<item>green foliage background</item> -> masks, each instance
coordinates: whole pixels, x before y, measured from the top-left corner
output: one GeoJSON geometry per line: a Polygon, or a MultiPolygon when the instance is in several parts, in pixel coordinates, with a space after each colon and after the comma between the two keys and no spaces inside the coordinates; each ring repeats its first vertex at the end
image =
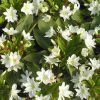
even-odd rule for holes
{"type": "MultiPolygon", "coordinates": [[[[48,22],[44,22],[42,19],[43,13],[39,12],[38,16],[29,15],[25,16],[20,10],[25,0],[2,0],[0,6],[0,26],[5,25],[3,26],[9,27],[13,26],[14,28],[18,30],[19,34],[12,37],[12,40],[8,38],[8,43],[7,41],[6,45],[9,45],[9,49],[5,48],[2,50],[0,50],[0,54],[3,54],[12,51],[19,51],[23,58],[22,61],[25,65],[24,66],[18,73],[14,72],[6,72],[6,70],[3,65],[0,65],[0,100],[8,100],[8,98],[12,84],[17,83],[19,87],[17,88],[21,89],[20,85],[19,80],[21,77],[20,75],[27,69],[33,72],[33,76],[37,76],[35,72],[39,70],[41,67],[48,68],[49,68],[49,65],[44,63],[43,56],[44,55],[48,55],[49,53],[49,49],[53,47],[53,45],[49,39],[45,37],[44,37],[46,30],[47,32],[51,25],[52,26],[53,26],[55,30],[59,26],[64,27],[72,24],[73,25],[77,25],[86,29],[87,30],[93,29],[100,24],[100,15],[98,16],[90,16],[90,13],[83,4],[83,2],[85,3],[89,3],[93,0],[83,0],[85,1],[80,0],[81,8],[81,9],[77,11],[74,15],[71,16],[70,20],[63,21],[63,19],[59,17],[59,11],[62,7],[63,5],[68,3],[68,1],[66,0],[45,0],[50,10],[48,14],[52,15],[52,19],[48,22]],[[18,22],[12,23],[7,23],[5,20],[3,13],[6,9],[10,7],[12,5],[18,12],[19,19],[18,22]],[[24,48],[20,43],[21,39],[22,39],[21,35],[20,35],[23,30],[24,29],[28,32],[29,32],[34,36],[35,40],[36,41],[32,41],[32,46],[28,48],[24,48]]],[[[80,40],[79,36],[76,35],[72,37],[72,40],[68,43],[58,34],[56,38],[54,38],[54,39],[61,50],[61,55],[60,59],[62,60],[58,68],[54,67],[53,69],[54,73],[56,70],[56,74],[60,73],[64,73],[60,83],[55,84],[46,86],[40,86],[44,88],[42,88],[42,94],[45,94],[52,93],[54,98],[51,99],[53,100],[57,100],[55,99],[58,95],[58,87],[61,83],[63,81],[64,81],[72,85],[73,85],[70,81],[71,78],[77,70],[74,67],[70,67],[66,66],[66,59],[73,54],[75,54],[79,56],[81,56],[81,49],[85,46],[84,42],[80,40]],[[67,76],[67,81],[66,79],[67,76]]],[[[87,86],[90,87],[91,96],[89,100],[95,100],[93,99],[95,96],[96,100],[100,100],[100,70],[97,70],[93,78],[88,81],[86,81],[87,86]]],[[[94,49],[94,55],[90,55],[90,57],[96,56],[95,57],[100,59],[100,35],[97,36],[95,35],[97,46],[96,44],[96,49],[94,49]]],[[[23,100],[27,100],[25,99],[27,95],[28,94],[21,94],[20,92],[20,96],[23,96],[23,100]]],[[[81,59],[85,59],[80,62],[85,63],[87,58],[83,58],[81,59]]],[[[74,98],[71,100],[79,100],[79,98],[74,98]]],[[[33,0],[28,0],[31,1],[33,0]]]]}

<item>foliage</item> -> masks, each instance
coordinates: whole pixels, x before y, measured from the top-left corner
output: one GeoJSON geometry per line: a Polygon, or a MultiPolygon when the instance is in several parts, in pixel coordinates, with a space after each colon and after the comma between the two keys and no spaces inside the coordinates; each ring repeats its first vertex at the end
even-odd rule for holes
{"type": "MultiPolygon", "coordinates": [[[[10,100],[9,97],[11,97],[11,92],[13,84],[17,83],[17,90],[21,91],[17,94],[18,98],[12,98],[15,100],[19,100],[19,96],[24,100],[48,100],[46,99],[36,99],[36,96],[40,96],[42,94],[43,96],[48,95],[50,96],[50,100],[66,100],[79,100],[83,99],[90,100],[99,100],[100,96],[100,9],[99,12],[96,7],[89,11],[90,5],[93,1],[91,0],[36,0],[38,1],[32,0],[1,0],[0,9],[0,27],[2,27],[1,31],[0,44],[0,82],[0,100],[10,100]],[[25,82],[21,82],[21,74],[25,75],[26,70],[33,73],[28,77],[26,74],[27,80],[31,78],[31,81],[34,76],[34,80],[39,83],[39,87],[42,90],[35,92],[34,96],[30,97],[29,92],[23,92],[28,86],[25,87],[25,82]],[[86,99],[85,97],[81,98],[77,93],[76,89],[81,89],[78,87],[73,87],[77,84],[72,81],[72,80],[78,72],[80,78],[78,86],[85,85],[89,89],[88,92],[90,94],[86,99]],[[50,82],[46,84],[43,81],[37,80],[38,75],[37,73],[43,69],[41,68],[45,69],[44,73],[48,70],[52,71],[53,74],[49,73],[49,71],[47,76],[52,75],[51,84],[50,82]],[[69,90],[71,90],[73,95],[68,97],[62,95],[65,99],[58,99],[60,94],[59,89],[63,82],[69,85],[69,90]],[[17,12],[17,20],[13,22],[7,20],[6,17],[7,15],[3,14],[12,6],[17,12]],[[31,3],[33,6],[32,14],[25,14],[22,8],[26,2],[31,3]],[[69,13],[63,12],[63,18],[61,15],[61,11],[63,6],[70,7],[71,16],[69,13]],[[11,27],[13,27],[13,32],[6,32],[2,29],[6,28],[10,30],[11,27]],[[87,48],[88,52],[82,52],[83,48],[87,48]],[[77,9],[74,8],[75,4],[80,7],[77,9]],[[3,41],[2,34],[6,36],[3,41]],[[18,63],[18,69],[14,63],[18,63]],[[14,34],[14,30],[17,30],[17,33],[14,34]],[[4,59],[3,57],[4,55],[8,57],[4,59]],[[80,59],[74,62],[75,59],[79,58],[80,59]],[[86,71],[90,71],[85,75],[85,73],[86,71]],[[97,13],[93,10],[96,9],[97,13]],[[67,19],[66,16],[70,16],[67,19]],[[69,59],[73,59],[70,62],[69,59]],[[89,54],[84,57],[87,53],[89,54]],[[78,65],[75,66],[76,62],[78,65]],[[12,68],[10,71],[7,70],[12,68]],[[75,57],[76,58],[72,58],[72,56],[75,57]],[[52,80],[54,76],[54,81],[52,80]],[[87,38],[90,37],[90,40],[87,38]],[[17,71],[14,69],[17,68],[17,71]],[[94,11],[93,13],[92,15],[92,11],[94,11]],[[19,60],[18,62],[15,60],[19,60]]],[[[96,6],[99,5],[99,10],[100,8],[100,0],[95,0],[98,2],[96,6]]],[[[29,8],[26,7],[26,12],[31,9],[31,5],[29,8]]],[[[10,16],[15,16],[13,14],[10,16]]],[[[83,93],[85,96],[84,92],[83,93]]]]}

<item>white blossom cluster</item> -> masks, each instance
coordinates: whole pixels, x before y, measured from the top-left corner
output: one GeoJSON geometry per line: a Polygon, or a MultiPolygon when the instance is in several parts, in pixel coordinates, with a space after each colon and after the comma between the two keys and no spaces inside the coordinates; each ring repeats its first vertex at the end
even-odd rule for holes
{"type": "Polygon", "coordinates": [[[72,11],[70,7],[70,6],[65,7],[67,6],[63,6],[61,11],[60,12],[60,18],[61,16],[64,20],[65,22],[67,18],[68,20],[72,14],[73,15],[78,9],[79,11],[80,5],[78,1],[79,0],[67,0],[72,3],[74,7],[72,11]]]}
{"type": "Polygon", "coordinates": [[[33,77],[31,77],[32,72],[28,72],[26,69],[25,75],[23,74],[21,75],[22,79],[19,81],[22,82],[22,85],[20,86],[24,87],[25,87],[25,88],[24,92],[29,94],[29,97],[35,97],[36,99],[37,100],[41,100],[39,99],[43,100],[41,99],[46,100],[50,100],[51,95],[50,94],[45,96],[42,95],[42,93],[39,97],[37,94],[37,92],[41,91],[41,88],[39,87],[42,81],[45,85],[53,83],[54,81],[55,83],[55,77],[52,72],[53,71],[49,70],[45,71],[42,67],[41,71],[39,71],[38,70],[36,79],[33,77]]]}
{"type": "MultiPolygon", "coordinates": [[[[41,69],[35,72],[34,70],[34,73],[36,73],[35,77],[32,72],[27,71],[26,69],[25,74],[21,74],[21,80],[20,78],[21,88],[23,89],[23,93],[27,93],[29,98],[34,98],[34,100],[53,100],[52,97],[53,94],[51,93],[45,95],[41,93],[43,85],[44,86],[50,86],[57,83],[57,82],[60,83],[58,87],[57,86],[58,94],[57,100],[66,100],[66,98],[80,97],[81,100],[85,99],[88,100],[91,94],[90,92],[90,88],[86,85],[84,81],[87,81],[93,78],[91,77],[95,74],[96,70],[100,69],[100,59],[92,56],[90,55],[93,55],[93,49],[96,48],[96,40],[94,36],[94,35],[98,35],[100,30],[100,25],[96,26],[93,30],[87,30],[80,26],[71,25],[71,24],[67,26],[64,26],[64,28],[58,25],[56,29],[54,26],[50,26],[48,30],[44,33],[44,38],[50,39],[53,46],[53,47],[48,48],[48,50],[46,51],[50,52],[43,55],[43,63],[47,66],[42,68],[40,64],[39,68],[41,69]],[[84,43],[84,45],[81,50],[81,54],[78,54],[80,55],[74,53],[69,55],[66,59],[66,67],[73,67],[77,72],[73,75],[71,80],[70,81],[70,82],[66,82],[65,80],[61,79],[63,76],[63,72],[58,74],[58,72],[56,75],[54,70],[53,72],[53,68],[59,68],[60,64],[63,60],[63,57],[67,55],[66,54],[62,54],[62,50],[57,41],[58,37],[62,39],[67,42],[66,46],[73,40],[73,36],[79,36],[80,40],[84,43]],[[73,88],[71,87],[69,83],[71,82],[73,85],[74,83],[73,88]],[[86,61],[84,64],[82,61],[84,58],[86,61]],[[62,73],[61,77],[58,75],[62,73]]],[[[6,43],[10,43],[10,38],[12,42],[19,34],[21,38],[22,36],[22,41],[20,41],[19,45],[24,45],[22,49],[23,51],[23,48],[27,48],[31,46],[34,39],[30,31],[26,31],[24,28],[21,33],[14,27],[10,27],[6,26],[6,27],[2,29],[5,34],[0,35],[0,49],[7,48],[8,48],[8,44],[7,46],[6,43]]],[[[26,52],[22,53],[21,51],[17,51],[16,48],[16,44],[15,47],[15,51],[10,51],[12,50],[7,49],[8,51],[3,54],[0,55],[1,57],[0,61],[2,65],[4,65],[7,72],[11,72],[12,71],[17,72],[22,69],[23,71],[23,66],[25,66],[23,62],[23,54],[28,53],[26,52]]],[[[48,6],[44,3],[46,1],[44,0],[33,0],[32,2],[28,1],[24,3],[23,4],[20,11],[25,16],[31,15],[35,16],[39,16],[40,11],[43,15],[42,20],[46,23],[50,22],[52,15],[51,15],[47,13],[49,10],[48,6]]],[[[64,20],[63,22],[65,22],[68,20],[70,20],[71,16],[75,14],[80,8],[80,4],[78,0],[68,0],[68,5],[63,5],[61,9],[58,12],[60,18],[64,20]]],[[[7,8],[5,12],[3,13],[8,23],[16,23],[19,19],[19,15],[17,10],[11,5],[11,7],[7,8]]],[[[9,96],[9,100],[24,100],[19,95],[20,92],[22,92],[21,89],[18,88],[17,83],[13,83],[11,88],[9,96]]],[[[91,16],[100,14],[100,4],[97,0],[93,0],[88,6],[88,10],[91,14],[91,16]]],[[[13,45],[12,43],[11,46],[13,45]]],[[[65,48],[68,49],[70,48],[65,48]]]]}

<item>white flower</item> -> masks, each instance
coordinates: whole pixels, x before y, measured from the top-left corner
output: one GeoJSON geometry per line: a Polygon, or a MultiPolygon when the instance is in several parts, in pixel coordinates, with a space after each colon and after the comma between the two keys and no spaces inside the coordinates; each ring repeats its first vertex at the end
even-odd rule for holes
{"type": "Polygon", "coordinates": [[[1,59],[2,57],[1,61],[3,65],[4,63],[6,68],[7,66],[8,70],[8,71],[15,70],[13,71],[18,71],[18,69],[21,69],[20,61],[21,57],[17,52],[12,53],[14,52],[10,52],[10,54],[1,55],[1,59]]]}
{"type": "MultiPolygon", "coordinates": [[[[20,63],[21,56],[16,52],[12,53],[12,51],[9,56],[10,63],[9,61],[10,65],[10,66],[14,66],[20,63]]],[[[9,65],[8,64],[8,66],[9,66],[9,65]]]]}
{"type": "Polygon", "coordinates": [[[44,13],[48,11],[48,7],[42,3],[40,3],[40,10],[44,13]]]}
{"type": "Polygon", "coordinates": [[[79,68],[77,67],[81,64],[79,63],[80,57],[77,57],[74,53],[72,56],[68,58],[67,63],[67,64],[75,67],[75,68],[79,68]]]}
{"type": "Polygon", "coordinates": [[[40,72],[39,70],[37,73],[38,77],[36,79],[42,82],[47,85],[47,84],[52,83],[56,81],[55,78],[54,73],[53,75],[52,70],[45,70],[43,67],[40,72]]]}
{"type": "Polygon", "coordinates": [[[4,44],[3,44],[6,40],[6,35],[3,35],[3,33],[0,37],[0,47],[4,47],[4,44]]]}
{"type": "Polygon", "coordinates": [[[81,83],[80,78],[80,76],[77,72],[75,76],[74,75],[71,81],[74,83],[74,88],[78,87],[81,83]]]}
{"type": "Polygon", "coordinates": [[[36,16],[38,13],[38,12],[41,8],[41,6],[44,0],[33,0],[33,5],[34,7],[33,12],[36,16]]]}
{"type": "Polygon", "coordinates": [[[91,78],[94,73],[94,71],[89,69],[90,68],[85,68],[88,66],[83,65],[81,66],[80,67],[80,78],[81,82],[83,80],[89,80],[89,78],[91,78]]]}
{"type": "Polygon", "coordinates": [[[44,58],[47,64],[48,62],[50,65],[54,65],[53,64],[57,66],[58,66],[58,62],[60,62],[59,58],[55,57],[51,54],[48,56],[43,56],[46,58],[44,58]]]}
{"type": "Polygon", "coordinates": [[[59,95],[58,100],[65,100],[65,97],[70,98],[70,96],[73,96],[73,92],[69,90],[69,85],[65,85],[65,83],[64,81],[60,87],[59,85],[59,95]]]}
{"type": "Polygon", "coordinates": [[[25,40],[34,40],[32,35],[31,37],[30,34],[31,33],[26,33],[24,29],[22,33],[22,34],[25,40]]]}
{"type": "Polygon", "coordinates": [[[44,34],[46,34],[45,37],[49,37],[50,39],[53,35],[57,34],[56,33],[52,26],[51,26],[49,30],[44,34]]]}
{"type": "Polygon", "coordinates": [[[82,72],[80,72],[81,81],[84,80],[89,80],[89,78],[91,78],[94,73],[94,71],[87,69],[86,69],[82,72]]]}
{"type": "Polygon", "coordinates": [[[8,67],[9,59],[9,54],[4,54],[6,55],[1,55],[1,60],[2,64],[6,64],[4,65],[8,67]]]}
{"type": "Polygon", "coordinates": [[[83,57],[87,57],[89,53],[89,50],[86,48],[82,48],[81,54],[83,57]]]}
{"type": "Polygon", "coordinates": [[[36,92],[41,90],[39,87],[39,82],[35,82],[33,77],[32,79],[28,78],[27,78],[27,82],[25,83],[23,83],[24,88],[25,86],[25,91],[23,92],[28,93],[29,93],[29,96],[30,98],[36,95],[36,92]]]}
{"type": "Polygon", "coordinates": [[[44,95],[37,96],[36,94],[35,100],[50,100],[50,95],[47,95],[43,96],[44,95]]]}
{"type": "Polygon", "coordinates": [[[70,36],[71,34],[71,33],[68,29],[62,30],[61,28],[60,33],[64,39],[68,41],[72,40],[70,36]]]}
{"type": "Polygon", "coordinates": [[[2,13],[6,16],[5,19],[7,19],[8,22],[12,22],[17,21],[18,17],[17,19],[18,15],[16,14],[17,12],[18,11],[11,6],[9,9],[6,9],[6,12],[2,13]]]}
{"type": "Polygon", "coordinates": [[[88,34],[93,35],[95,34],[95,30],[91,29],[92,30],[88,30],[88,34]]]}
{"type": "Polygon", "coordinates": [[[67,7],[63,6],[62,10],[60,12],[60,18],[61,16],[64,20],[64,22],[67,18],[68,20],[71,15],[72,13],[72,11],[71,11],[69,6],[67,7]]]}
{"type": "Polygon", "coordinates": [[[89,91],[88,93],[89,88],[86,88],[85,85],[83,85],[78,88],[80,89],[75,89],[77,93],[76,92],[76,96],[78,96],[82,99],[81,100],[85,99],[88,100],[88,98],[90,95],[89,91]]]}
{"type": "Polygon", "coordinates": [[[92,3],[91,2],[89,6],[91,6],[87,9],[90,11],[91,11],[91,15],[95,15],[98,14],[99,16],[100,10],[100,5],[98,1],[97,0],[95,1],[93,0],[92,3]]]}
{"type": "Polygon", "coordinates": [[[9,28],[11,29],[5,28],[2,30],[5,32],[9,35],[13,35],[19,32],[16,30],[15,31],[13,27],[9,28]]]}
{"type": "Polygon", "coordinates": [[[60,55],[60,51],[59,47],[55,46],[54,47],[51,51],[51,54],[55,57],[61,56],[60,55]]]}
{"type": "Polygon", "coordinates": [[[98,33],[100,30],[100,25],[94,28],[96,29],[94,31],[96,32],[94,33],[98,35],[98,33]]]}
{"type": "Polygon", "coordinates": [[[88,68],[89,67],[84,64],[83,64],[79,67],[80,73],[85,71],[87,67],[88,68]]]}
{"type": "Polygon", "coordinates": [[[20,79],[20,82],[25,83],[27,82],[27,78],[29,78],[32,73],[33,72],[28,72],[28,69],[27,71],[26,69],[25,74],[21,74],[22,79],[20,79]]]}
{"type": "Polygon", "coordinates": [[[51,18],[51,16],[46,14],[43,16],[43,20],[46,22],[49,22],[51,18]]]}
{"type": "Polygon", "coordinates": [[[78,3],[78,0],[67,0],[73,4],[78,3]]]}
{"type": "Polygon", "coordinates": [[[70,32],[73,33],[77,33],[77,31],[79,27],[77,26],[69,25],[68,27],[70,32]]]}
{"type": "Polygon", "coordinates": [[[92,68],[92,70],[99,69],[100,67],[100,60],[96,60],[96,58],[91,59],[90,57],[90,63],[89,64],[92,68]]]}
{"type": "Polygon", "coordinates": [[[26,4],[25,2],[23,6],[21,9],[21,11],[25,13],[27,15],[33,14],[33,11],[34,7],[32,2],[31,4],[28,0],[26,4]]]}
{"type": "Polygon", "coordinates": [[[82,40],[86,39],[88,33],[87,30],[86,32],[84,28],[80,28],[77,30],[77,34],[79,34],[81,39],[84,39],[82,40]]]}
{"type": "Polygon", "coordinates": [[[74,14],[78,9],[79,11],[80,5],[79,3],[78,3],[76,4],[74,4],[74,9],[72,10],[72,14],[74,14]]]}
{"type": "Polygon", "coordinates": [[[94,49],[96,44],[95,42],[95,39],[93,39],[92,35],[90,35],[88,34],[85,40],[85,44],[89,50],[90,49],[93,47],[94,49]]]}
{"type": "Polygon", "coordinates": [[[18,94],[20,91],[21,90],[17,90],[17,85],[15,84],[13,84],[12,87],[9,100],[20,100],[20,96],[19,98],[18,94]]]}

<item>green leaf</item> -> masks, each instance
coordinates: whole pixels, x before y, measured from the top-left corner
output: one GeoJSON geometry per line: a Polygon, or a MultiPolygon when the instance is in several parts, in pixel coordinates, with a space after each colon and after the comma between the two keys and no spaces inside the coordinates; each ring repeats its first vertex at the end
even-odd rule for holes
{"type": "Polygon", "coordinates": [[[97,45],[98,44],[100,44],[100,38],[96,38],[97,45]]]}
{"type": "Polygon", "coordinates": [[[4,85],[0,85],[0,100],[8,100],[10,94],[8,93],[10,92],[8,86],[4,85]]]}
{"type": "Polygon", "coordinates": [[[91,3],[93,1],[91,0],[86,0],[91,3]]]}
{"type": "Polygon", "coordinates": [[[80,37],[78,36],[73,36],[71,42],[70,40],[66,48],[66,55],[67,57],[73,54],[75,54],[79,55],[81,51],[81,49],[82,49],[84,45],[80,39],[80,37]]]}
{"type": "Polygon", "coordinates": [[[97,85],[95,86],[100,86],[100,76],[98,74],[98,76],[95,83],[97,85]]]}
{"type": "Polygon", "coordinates": [[[39,70],[40,63],[39,63],[41,59],[43,56],[44,55],[46,54],[46,51],[42,51],[37,53],[32,53],[28,55],[23,58],[26,62],[27,61],[26,65],[28,69],[28,70],[32,71],[34,75],[35,75],[37,74],[33,72],[35,72],[39,70]]]}
{"type": "Polygon", "coordinates": [[[88,81],[91,87],[94,87],[95,83],[92,79],[89,79],[88,81]]]}
{"type": "Polygon", "coordinates": [[[100,86],[96,87],[94,87],[94,90],[96,94],[100,94],[100,86]]]}
{"type": "Polygon", "coordinates": [[[46,22],[42,19],[44,18],[40,18],[38,21],[38,27],[41,32],[44,33],[50,29],[50,26],[54,26],[55,24],[55,23],[52,18],[49,22],[46,22]]]}
{"type": "Polygon", "coordinates": [[[94,27],[99,26],[100,22],[100,14],[99,16],[95,16],[91,24],[91,28],[96,28],[94,27]]]}
{"type": "MultiPolygon", "coordinates": [[[[24,2],[24,0],[9,0],[10,5],[11,5],[19,12],[20,12],[20,10],[24,2]]],[[[19,14],[20,14],[21,13],[19,13],[19,14]]]]}
{"type": "Polygon", "coordinates": [[[86,29],[87,30],[91,29],[90,28],[91,22],[86,22],[82,24],[81,27],[86,29]]]}
{"type": "Polygon", "coordinates": [[[45,85],[41,86],[42,88],[42,94],[45,94],[43,95],[48,94],[52,93],[52,96],[57,98],[58,96],[58,91],[57,93],[58,89],[58,88],[61,83],[62,82],[58,82],[58,83],[55,84],[55,83],[51,85],[47,85],[43,86],[45,85]]]}
{"type": "Polygon", "coordinates": [[[18,3],[23,3],[25,1],[23,0],[17,0],[18,3]]]}
{"type": "Polygon", "coordinates": [[[16,0],[9,0],[10,4],[13,5],[16,3],[16,0]]]}
{"type": "Polygon", "coordinates": [[[63,2],[65,2],[65,0],[54,0],[55,4],[59,6],[61,8],[63,6],[63,2]]]}
{"type": "Polygon", "coordinates": [[[23,58],[25,61],[32,62],[36,64],[38,64],[40,60],[43,56],[44,55],[46,54],[46,51],[42,51],[37,53],[32,53],[28,55],[23,58]]]}
{"type": "Polygon", "coordinates": [[[3,74],[6,72],[1,72],[0,75],[0,85],[4,85],[5,81],[5,78],[3,74]]]}
{"type": "Polygon", "coordinates": [[[80,100],[80,98],[78,97],[74,97],[73,100],[80,100]]]}
{"type": "Polygon", "coordinates": [[[28,15],[24,17],[20,19],[20,20],[17,25],[16,30],[18,30],[19,34],[20,33],[24,30],[26,30],[27,33],[30,27],[33,22],[33,16],[32,15],[28,15]]]}
{"type": "Polygon", "coordinates": [[[78,12],[77,10],[75,14],[71,16],[72,19],[79,23],[83,22],[84,20],[83,16],[82,11],[78,10],[78,12]]]}
{"type": "Polygon", "coordinates": [[[72,66],[67,66],[67,67],[69,70],[69,72],[71,76],[72,77],[75,71],[75,68],[72,66]]]}
{"type": "Polygon", "coordinates": [[[8,2],[8,0],[2,0],[2,3],[7,4],[8,2]]]}
{"type": "Polygon", "coordinates": [[[2,16],[4,15],[0,16],[0,24],[2,24],[5,20],[4,16],[2,16]]]}
{"type": "Polygon", "coordinates": [[[12,72],[7,73],[6,76],[6,82],[10,85],[8,86],[12,86],[13,83],[18,83],[20,78],[20,73],[21,75],[20,71],[16,72],[10,71],[12,72]]]}
{"type": "Polygon", "coordinates": [[[59,17],[58,17],[55,23],[57,28],[58,28],[58,26],[65,28],[63,27],[65,27],[61,18],[59,17]]]}
{"type": "Polygon", "coordinates": [[[61,60],[63,61],[58,65],[63,68],[66,66],[66,61],[67,57],[65,57],[61,60]]]}
{"type": "Polygon", "coordinates": [[[2,4],[0,4],[0,8],[6,9],[10,7],[9,1],[7,0],[2,0],[2,4]]]}
{"type": "Polygon", "coordinates": [[[27,68],[31,73],[32,71],[33,76],[36,77],[37,75],[36,73],[39,69],[40,71],[40,67],[39,63],[37,64],[33,62],[34,63],[30,62],[32,63],[28,62],[26,64],[27,68]]]}
{"type": "Polygon", "coordinates": [[[87,99],[90,100],[96,100],[98,99],[93,99],[95,98],[91,96],[87,99]]]}
{"type": "Polygon", "coordinates": [[[52,44],[49,38],[44,37],[44,34],[42,33],[38,30],[34,30],[34,36],[36,40],[36,41],[41,48],[48,49],[51,45],[52,47],[52,44]]]}
{"type": "Polygon", "coordinates": [[[66,42],[63,38],[59,37],[57,37],[57,39],[58,45],[63,52],[64,54],[66,51],[67,43],[66,42]]]}

